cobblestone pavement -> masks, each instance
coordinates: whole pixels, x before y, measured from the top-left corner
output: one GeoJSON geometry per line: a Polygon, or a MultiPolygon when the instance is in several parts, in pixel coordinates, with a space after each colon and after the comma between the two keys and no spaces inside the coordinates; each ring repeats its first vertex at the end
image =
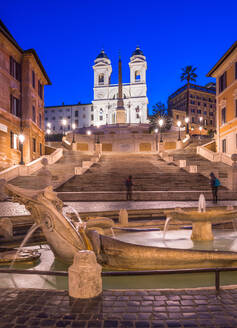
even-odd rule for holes
{"type": "MultiPolygon", "coordinates": [[[[79,213],[87,212],[106,211],[120,210],[122,207],[128,210],[145,209],[164,209],[180,207],[183,208],[194,207],[198,207],[198,201],[121,201],[101,202],[95,201],[97,202],[63,202],[67,205],[73,206],[79,213]]],[[[24,205],[16,203],[6,201],[4,202],[0,202],[0,217],[5,216],[13,216],[30,215],[30,213],[26,210],[24,205]]],[[[237,201],[220,201],[217,206],[237,206],[237,201]]],[[[216,206],[211,201],[206,201],[207,207],[211,207],[216,206]]]]}
{"type": "Polygon", "coordinates": [[[218,294],[214,289],[162,291],[156,290],[105,290],[102,295],[96,298],[87,300],[77,300],[69,297],[67,291],[59,291],[28,289],[0,289],[0,311],[1,315],[0,328],[56,327],[113,328],[119,327],[128,328],[151,328],[160,327],[164,328],[173,327],[191,328],[196,327],[220,328],[237,327],[237,314],[236,310],[237,296],[237,289],[222,289],[218,294]]]}

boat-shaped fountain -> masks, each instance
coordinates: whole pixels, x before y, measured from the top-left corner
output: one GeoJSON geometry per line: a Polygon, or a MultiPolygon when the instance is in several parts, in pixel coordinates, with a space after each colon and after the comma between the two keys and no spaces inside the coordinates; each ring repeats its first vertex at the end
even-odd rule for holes
{"type": "MultiPolygon", "coordinates": [[[[31,213],[34,220],[41,228],[49,245],[57,258],[66,263],[72,263],[74,256],[78,251],[88,249],[94,251],[98,262],[106,268],[111,268],[119,270],[150,270],[159,269],[190,268],[237,266],[237,253],[233,252],[219,251],[179,249],[138,245],[133,244],[119,240],[103,234],[101,228],[108,228],[113,226],[113,221],[106,218],[101,218],[91,219],[88,223],[84,222],[76,222],[63,213],[64,204],[57,196],[52,187],[48,187],[43,190],[26,190],[9,184],[5,184],[6,191],[13,197],[13,201],[24,204],[31,213]]],[[[191,216],[184,211],[170,211],[167,215],[181,221],[189,220],[188,221],[205,223],[208,216],[208,223],[216,222],[217,216],[219,221],[228,218],[228,221],[237,217],[237,211],[224,209],[217,212],[216,210],[203,213],[194,212],[191,216]]]]}

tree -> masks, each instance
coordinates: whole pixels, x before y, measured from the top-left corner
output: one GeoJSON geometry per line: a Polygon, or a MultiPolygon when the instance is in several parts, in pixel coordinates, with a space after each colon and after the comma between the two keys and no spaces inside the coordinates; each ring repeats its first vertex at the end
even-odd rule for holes
{"type": "Polygon", "coordinates": [[[187,66],[184,68],[182,68],[181,81],[187,80],[187,98],[186,111],[186,115],[189,116],[189,95],[190,81],[195,82],[196,82],[197,74],[195,72],[197,68],[190,65],[191,66],[187,66]]]}
{"type": "Polygon", "coordinates": [[[163,119],[164,123],[162,127],[163,130],[168,130],[171,128],[172,122],[171,118],[168,116],[168,112],[165,106],[166,105],[159,101],[152,107],[152,114],[149,118],[150,122],[150,131],[152,131],[156,128],[158,127],[159,129],[159,120],[162,119],[163,119]]]}

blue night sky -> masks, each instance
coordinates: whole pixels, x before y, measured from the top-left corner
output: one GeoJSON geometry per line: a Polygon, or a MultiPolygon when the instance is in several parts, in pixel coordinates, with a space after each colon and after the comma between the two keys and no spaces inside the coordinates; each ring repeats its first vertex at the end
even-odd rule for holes
{"type": "Polygon", "coordinates": [[[14,0],[10,1],[4,0],[0,2],[0,17],[18,43],[23,49],[34,48],[38,54],[53,85],[45,87],[45,102],[46,106],[64,104],[89,103],[93,98],[93,74],[92,65],[102,47],[111,60],[113,69],[111,83],[117,83],[118,77],[117,69],[118,53],[121,54],[123,69],[123,82],[129,82],[129,59],[136,46],[140,46],[146,57],[148,66],[147,73],[147,78],[149,109],[158,101],[166,103],[169,95],[183,85],[180,81],[181,68],[187,65],[193,65],[197,67],[197,84],[204,85],[213,80],[205,76],[218,60],[236,40],[237,34],[236,14],[237,10],[237,1],[206,1],[202,0],[196,1],[189,0],[169,1],[149,0],[145,1],[123,0],[73,0],[63,1],[59,0],[23,1],[14,0]]]}

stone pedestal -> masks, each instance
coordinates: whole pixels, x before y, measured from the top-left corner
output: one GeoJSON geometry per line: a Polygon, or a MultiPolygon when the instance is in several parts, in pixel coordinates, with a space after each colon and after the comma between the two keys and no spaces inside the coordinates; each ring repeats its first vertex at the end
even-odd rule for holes
{"type": "Polygon", "coordinates": [[[128,214],[126,209],[121,209],[119,213],[119,223],[123,226],[127,226],[128,224],[128,214]]]}
{"type": "Polygon", "coordinates": [[[179,160],[179,167],[182,168],[186,167],[186,160],[179,160]]]}
{"type": "Polygon", "coordinates": [[[5,240],[12,240],[13,238],[13,226],[12,221],[8,218],[4,218],[0,219],[0,235],[4,237],[5,240]]]}
{"type": "Polygon", "coordinates": [[[183,148],[183,144],[181,140],[179,141],[177,141],[176,144],[176,149],[182,149],[183,148]]]}
{"type": "Polygon", "coordinates": [[[95,146],[95,154],[100,156],[100,155],[102,152],[102,144],[100,143],[96,143],[95,146]]]}
{"type": "Polygon", "coordinates": [[[189,166],[189,173],[197,173],[197,166],[196,165],[193,165],[189,166]]]}
{"type": "Polygon", "coordinates": [[[77,151],[77,143],[75,142],[71,144],[72,150],[73,151],[77,151]]]}
{"type": "Polygon", "coordinates": [[[212,223],[210,222],[205,222],[202,221],[198,222],[193,222],[192,225],[192,232],[191,239],[194,241],[209,241],[213,240],[212,225],[212,223]]]}
{"type": "Polygon", "coordinates": [[[92,251],[84,250],[78,252],[74,257],[73,264],[69,267],[68,272],[69,296],[76,298],[83,298],[81,299],[92,298],[98,296],[102,291],[102,285],[101,270],[102,270],[101,266],[97,263],[95,254],[92,251]]]}

